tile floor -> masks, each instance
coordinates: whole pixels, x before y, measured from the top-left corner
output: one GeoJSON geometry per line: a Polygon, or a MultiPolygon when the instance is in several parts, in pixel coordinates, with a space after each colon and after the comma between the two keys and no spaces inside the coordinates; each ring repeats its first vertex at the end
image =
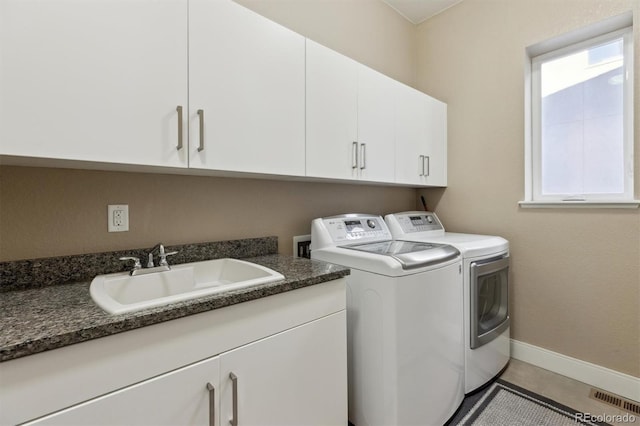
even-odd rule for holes
{"type": "MultiPolygon", "coordinates": [[[[511,383],[551,399],[576,410],[596,416],[607,415],[620,415],[629,414],[627,412],[589,397],[592,386],[518,360],[512,359],[500,378],[511,383]]],[[[615,425],[640,425],[640,417],[636,415],[634,423],[609,421],[608,423],[615,425]]]]}

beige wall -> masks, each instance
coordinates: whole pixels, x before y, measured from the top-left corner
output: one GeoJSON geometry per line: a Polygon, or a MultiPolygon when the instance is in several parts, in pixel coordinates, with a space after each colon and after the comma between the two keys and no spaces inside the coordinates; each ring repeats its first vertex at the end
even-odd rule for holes
{"type": "MultiPolygon", "coordinates": [[[[315,217],[353,211],[383,213],[415,207],[415,189],[402,188],[239,179],[14,167],[0,167],[0,261],[150,246],[160,241],[169,244],[271,235],[278,235],[281,253],[291,253],[292,235],[308,234],[310,221],[315,217]],[[130,208],[131,231],[124,233],[106,233],[106,206],[110,203],[128,203],[130,208]]],[[[415,27],[385,4],[376,0],[241,0],[242,4],[310,38],[408,84],[415,83],[415,27]]]]}
{"type": "Polygon", "coordinates": [[[152,246],[161,241],[166,245],[274,235],[279,237],[279,251],[288,254],[292,253],[292,236],[310,233],[310,223],[313,218],[347,212],[387,213],[396,208],[415,208],[415,189],[401,188],[206,177],[19,167],[1,167],[0,172],[0,246],[1,260],[12,260],[152,246]],[[107,233],[107,204],[129,204],[130,232],[107,233]]]}
{"type": "MultiPolygon", "coordinates": [[[[512,259],[512,338],[635,376],[640,376],[640,210],[521,209],[517,203],[524,197],[524,47],[634,8],[636,25],[640,20],[640,1],[568,0],[466,0],[418,27],[418,88],[448,103],[449,186],[446,191],[423,191],[449,230],[503,235],[510,240],[512,259]]],[[[640,132],[638,121],[640,86],[638,71],[635,84],[636,140],[640,132]]],[[[639,27],[635,29],[635,62],[640,65],[639,27]]],[[[640,173],[636,173],[636,194],[640,193],[640,173]]],[[[640,153],[640,146],[636,141],[635,150],[640,153]]]]}

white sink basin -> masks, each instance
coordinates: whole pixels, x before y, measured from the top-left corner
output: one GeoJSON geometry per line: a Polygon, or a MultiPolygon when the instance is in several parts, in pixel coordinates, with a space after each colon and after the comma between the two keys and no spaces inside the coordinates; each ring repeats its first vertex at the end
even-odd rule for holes
{"type": "Polygon", "coordinates": [[[118,314],[150,308],[218,293],[262,284],[284,279],[283,275],[266,267],[245,261],[226,258],[171,266],[172,270],[132,276],[127,272],[95,276],[90,287],[90,294],[95,303],[110,314],[118,314]]]}

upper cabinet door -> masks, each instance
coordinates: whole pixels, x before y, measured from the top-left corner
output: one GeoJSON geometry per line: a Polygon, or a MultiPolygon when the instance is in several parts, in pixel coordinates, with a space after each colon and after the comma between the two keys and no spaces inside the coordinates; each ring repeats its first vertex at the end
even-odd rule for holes
{"type": "Polygon", "coordinates": [[[187,0],[132,0],[128,1],[90,0],[2,0],[0,8],[0,154],[8,155],[150,165],[187,167],[187,149],[178,150],[178,106],[187,107],[187,0]]]}
{"type": "Polygon", "coordinates": [[[408,86],[398,85],[396,119],[396,182],[402,184],[413,184],[423,186],[447,186],[447,108],[446,104],[408,86]]]}
{"type": "Polygon", "coordinates": [[[427,130],[427,95],[405,85],[398,85],[396,117],[396,146],[395,169],[396,183],[424,185],[425,181],[426,164],[425,155],[428,149],[427,130]]]}
{"type": "Polygon", "coordinates": [[[425,95],[427,102],[427,135],[426,168],[425,184],[432,186],[447,186],[447,104],[438,100],[425,95]]]}
{"type": "Polygon", "coordinates": [[[339,179],[357,179],[359,175],[358,158],[357,112],[358,98],[357,76],[358,64],[353,60],[319,44],[307,39],[306,43],[306,170],[307,176],[339,179]]]}
{"type": "Polygon", "coordinates": [[[190,0],[189,5],[189,29],[190,167],[246,172],[305,176],[305,112],[305,41],[303,37],[229,0],[190,0]]]}
{"type": "Polygon", "coordinates": [[[395,93],[398,83],[390,78],[363,65],[358,65],[358,72],[358,159],[361,179],[380,182],[394,182],[395,131],[394,127],[395,121],[395,93]]]}

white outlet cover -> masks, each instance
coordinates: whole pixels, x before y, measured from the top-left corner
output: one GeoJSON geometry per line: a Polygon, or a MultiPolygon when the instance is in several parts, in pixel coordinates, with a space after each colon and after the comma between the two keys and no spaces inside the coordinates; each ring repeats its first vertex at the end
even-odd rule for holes
{"type": "Polygon", "coordinates": [[[293,239],[293,257],[296,258],[300,257],[297,250],[298,242],[311,241],[311,236],[309,233],[308,235],[294,236],[293,239]]]}
{"type": "Polygon", "coordinates": [[[124,205],[108,205],[108,232],[122,232],[129,231],[129,216],[128,205],[124,205]]]}

